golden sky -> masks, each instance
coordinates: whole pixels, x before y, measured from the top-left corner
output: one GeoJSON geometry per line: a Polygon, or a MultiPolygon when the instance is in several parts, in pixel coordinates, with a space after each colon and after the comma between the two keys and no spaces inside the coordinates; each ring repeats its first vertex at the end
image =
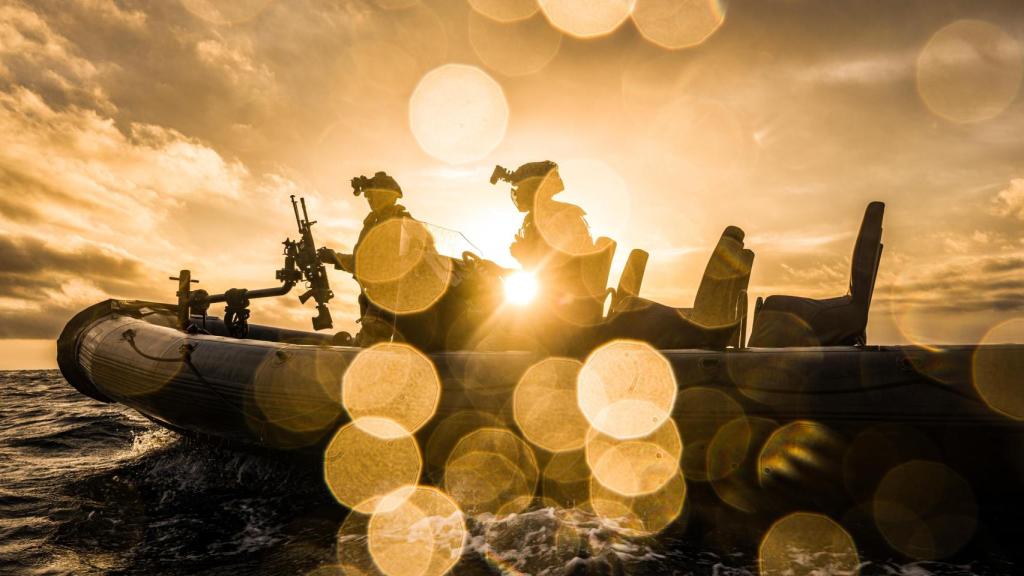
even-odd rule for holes
{"type": "MultiPolygon", "coordinates": [[[[319,244],[350,249],[368,207],[349,187],[351,177],[386,170],[401,182],[407,208],[420,220],[463,233],[486,256],[509,266],[508,246],[521,221],[504,188],[487,184],[492,167],[550,158],[560,163],[567,190],[560,198],[585,208],[594,233],[619,240],[619,263],[633,246],[652,253],[642,295],[680,306],[690,306],[709,253],[726,225],[742,226],[755,257],[750,293],[831,297],[846,292],[853,240],[867,201],[886,202],[884,250],[868,331],[872,343],[976,342],[999,323],[1024,316],[1024,101],[1019,97],[1024,55],[1024,6],[1019,2],[830,2],[818,0],[591,0],[13,0],[0,5],[0,334],[0,369],[52,365],[52,341],[73,313],[106,297],[173,300],[175,285],[166,278],[187,267],[208,291],[274,286],[282,239],[295,235],[288,195],[307,197],[319,244]]],[[[254,303],[253,322],[307,328],[313,311],[292,296],[254,303]]],[[[338,271],[332,275],[336,328],[355,327],[357,285],[338,271]]]]}

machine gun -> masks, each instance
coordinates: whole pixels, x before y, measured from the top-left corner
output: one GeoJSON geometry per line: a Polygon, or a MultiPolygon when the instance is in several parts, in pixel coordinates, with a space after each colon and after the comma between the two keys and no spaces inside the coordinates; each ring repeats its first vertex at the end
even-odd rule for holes
{"type": "Polygon", "coordinates": [[[314,330],[320,330],[333,327],[333,322],[327,304],[334,295],[330,287],[325,267],[319,260],[310,227],[317,222],[309,220],[304,199],[297,201],[292,194],[291,201],[301,239],[292,241],[289,237],[283,242],[285,261],[283,268],[276,271],[275,278],[283,283],[280,287],[251,290],[243,288],[232,288],[221,294],[210,294],[205,290],[191,290],[190,284],[195,282],[189,270],[181,270],[179,276],[170,278],[179,282],[177,296],[178,324],[180,329],[187,331],[193,328],[190,316],[202,316],[204,327],[208,308],[213,303],[222,302],[226,304],[224,322],[229,334],[237,338],[245,338],[248,332],[249,305],[251,299],[280,296],[286,294],[300,281],[305,281],[310,288],[298,298],[303,305],[311,296],[316,301],[318,314],[312,320],[314,330]],[[301,218],[298,210],[300,203],[302,208],[301,218]]]}
{"type": "Polygon", "coordinates": [[[304,198],[298,200],[292,194],[291,201],[299,233],[301,238],[295,241],[288,239],[284,240],[285,267],[277,271],[277,279],[286,282],[290,281],[305,280],[309,289],[298,298],[304,305],[311,297],[316,301],[318,314],[311,320],[315,331],[334,327],[327,304],[334,295],[330,287],[325,266],[319,259],[316,246],[310,228],[317,222],[309,220],[304,198]],[[302,209],[301,218],[299,212],[300,204],[302,209]]]}

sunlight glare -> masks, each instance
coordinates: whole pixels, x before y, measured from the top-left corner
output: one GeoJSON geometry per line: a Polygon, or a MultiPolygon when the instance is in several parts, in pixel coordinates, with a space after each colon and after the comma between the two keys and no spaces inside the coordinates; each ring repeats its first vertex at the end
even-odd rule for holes
{"type": "Polygon", "coordinates": [[[535,298],[539,290],[538,282],[535,275],[524,271],[520,271],[506,276],[503,280],[506,301],[517,306],[525,306],[532,302],[535,298]]]}

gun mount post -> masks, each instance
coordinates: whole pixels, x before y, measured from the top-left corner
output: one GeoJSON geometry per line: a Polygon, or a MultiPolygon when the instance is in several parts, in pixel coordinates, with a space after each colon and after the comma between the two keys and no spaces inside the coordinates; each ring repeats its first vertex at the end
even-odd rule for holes
{"type": "Polygon", "coordinates": [[[182,269],[177,277],[169,277],[169,279],[178,281],[178,289],[176,293],[177,299],[177,321],[179,329],[185,330],[189,322],[191,295],[191,289],[190,284],[200,282],[191,278],[190,270],[186,269],[182,269]]]}

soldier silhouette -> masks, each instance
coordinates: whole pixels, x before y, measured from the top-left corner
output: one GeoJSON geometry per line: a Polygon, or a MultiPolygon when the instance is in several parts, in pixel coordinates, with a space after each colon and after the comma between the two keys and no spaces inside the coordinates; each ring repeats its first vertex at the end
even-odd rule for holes
{"type": "Polygon", "coordinates": [[[510,253],[525,270],[535,274],[540,285],[538,306],[529,322],[531,331],[543,334],[544,346],[551,352],[563,352],[579,330],[572,319],[576,314],[574,310],[588,295],[584,285],[582,259],[594,252],[595,246],[582,208],[573,204],[555,201],[553,197],[565,189],[556,162],[546,161],[525,163],[512,172],[497,165],[491,177],[491,184],[501,180],[511,183],[511,198],[517,209],[525,214],[522,225],[510,247],[510,253]]]}
{"type": "MultiPolygon", "coordinates": [[[[344,270],[356,276],[356,261],[360,245],[372,229],[386,221],[398,218],[412,218],[406,208],[397,202],[403,195],[401,188],[395,179],[382,171],[377,171],[372,178],[361,176],[351,179],[354,196],[364,195],[371,211],[366,217],[352,253],[340,253],[328,248],[323,248],[318,252],[322,262],[334,264],[336,269],[344,270]]],[[[393,316],[372,303],[366,294],[365,286],[360,283],[361,290],[358,299],[359,304],[361,329],[355,340],[356,345],[366,346],[378,341],[390,340],[394,335],[396,323],[393,316]]]]}

